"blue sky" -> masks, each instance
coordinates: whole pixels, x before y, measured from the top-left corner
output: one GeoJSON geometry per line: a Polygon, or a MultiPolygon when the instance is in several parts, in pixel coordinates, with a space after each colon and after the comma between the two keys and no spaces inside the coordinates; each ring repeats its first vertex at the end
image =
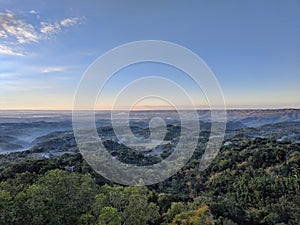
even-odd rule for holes
{"type": "MultiPolygon", "coordinates": [[[[213,71],[222,88],[227,108],[267,108],[300,107],[300,1],[295,0],[281,1],[153,1],[139,1],[59,0],[38,1],[34,0],[20,1],[0,0],[0,109],[71,109],[76,88],[84,72],[92,62],[107,51],[122,44],[142,40],[161,40],[173,42],[190,49],[202,58],[213,71]]],[[[153,63],[126,69],[117,74],[106,86],[105,104],[99,104],[98,109],[109,107],[112,94],[117,92],[130,81],[141,76],[160,75],[173,80],[189,91],[199,106],[205,105],[203,94],[196,89],[188,78],[181,73],[171,68],[153,63]]],[[[153,108],[164,108],[161,104],[155,105],[153,101],[153,108]]],[[[147,103],[151,109],[151,101],[147,103]]],[[[184,106],[184,102],[178,103],[184,106]]]]}

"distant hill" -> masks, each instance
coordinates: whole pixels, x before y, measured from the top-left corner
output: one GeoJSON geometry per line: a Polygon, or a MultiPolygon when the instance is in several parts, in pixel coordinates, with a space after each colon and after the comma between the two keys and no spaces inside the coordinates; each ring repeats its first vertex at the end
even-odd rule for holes
{"type": "MultiPolygon", "coordinates": [[[[34,146],[39,142],[49,141],[54,138],[63,145],[69,146],[66,144],[62,144],[63,140],[58,140],[62,135],[51,134],[53,132],[72,130],[71,115],[71,111],[62,113],[58,111],[56,115],[54,110],[49,115],[42,111],[38,112],[33,111],[24,115],[24,113],[16,111],[11,112],[0,113],[0,154],[12,151],[20,151],[34,146]],[[38,139],[44,136],[42,139],[38,139]]],[[[271,109],[267,110],[227,110],[227,124],[226,129],[230,137],[237,135],[244,135],[247,137],[265,136],[266,133],[271,134],[273,130],[280,130],[278,127],[281,122],[283,126],[290,126],[289,123],[300,122],[300,109],[271,109]],[[251,128],[258,128],[256,129],[249,129],[251,128]]],[[[157,111],[135,111],[131,112],[131,119],[130,123],[132,126],[139,127],[144,129],[148,127],[149,120],[154,117],[160,117],[164,119],[167,124],[180,125],[176,111],[157,111]]],[[[101,128],[98,132],[102,132],[101,129],[103,129],[107,135],[112,135],[104,127],[110,127],[110,123],[108,113],[99,111],[96,116],[97,122],[97,127],[101,128]]],[[[199,110],[200,130],[210,130],[210,110],[199,110]]],[[[285,139],[284,135],[293,135],[295,140],[298,137],[291,133],[284,127],[283,131],[277,137],[285,139]]]]}
{"type": "Polygon", "coordinates": [[[272,124],[268,124],[253,128],[246,128],[238,130],[231,132],[228,136],[229,138],[242,139],[251,139],[259,137],[262,138],[275,138],[279,141],[283,141],[300,142],[300,121],[298,122],[283,122],[272,124]]]}
{"type": "Polygon", "coordinates": [[[267,124],[272,124],[282,122],[296,122],[300,121],[300,109],[270,109],[266,110],[228,110],[227,113],[227,120],[230,121],[238,121],[245,125],[249,127],[256,127],[261,126],[267,124]]]}

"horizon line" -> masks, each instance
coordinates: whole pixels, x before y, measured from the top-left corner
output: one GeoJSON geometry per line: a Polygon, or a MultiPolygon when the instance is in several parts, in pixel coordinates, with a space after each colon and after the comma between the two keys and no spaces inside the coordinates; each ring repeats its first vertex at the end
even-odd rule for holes
{"type": "MultiPolygon", "coordinates": [[[[274,108],[228,108],[222,109],[218,108],[214,109],[206,108],[196,108],[197,111],[206,110],[204,111],[219,110],[226,110],[224,111],[231,110],[300,110],[300,107],[278,107],[274,108]]],[[[0,111],[90,111],[92,110],[84,109],[75,110],[73,109],[28,109],[24,108],[26,109],[0,109],[0,111]]],[[[129,110],[132,111],[178,111],[175,109],[135,109],[133,110],[129,110]]],[[[109,109],[97,109],[91,111],[129,111],[126,109],[117,109],[113,110],[109,109]]],[[[178,109],[181,110],[188,111],[195,110],[193,109],[188,108],[186,109],[178,109]]]]}

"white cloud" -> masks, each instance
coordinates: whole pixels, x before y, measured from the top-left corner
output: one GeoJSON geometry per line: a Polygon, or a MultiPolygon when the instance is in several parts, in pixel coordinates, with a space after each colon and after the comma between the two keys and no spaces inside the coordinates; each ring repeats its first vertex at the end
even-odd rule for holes
{"type": "Polygon", "coordinates": [[[73,18],[69,18],[65,19],[60,22],[61,25],[66,27],[71,26],[73,26],[77,24],[78,22],[79,24],[80,18],[75,17],[73,18]]]}
{"type": "Polygon", "coordinates": [[[12,55],[17,56],[24,56],[24,54],[20,52],[15,51],[12,49],[6,46],[2,45],[0,45],[0,54],[12,55]]]}
{"type": "Polygon", "coordinates": [[[41,33],[49,35],[60,32],[61,30],[61,28],[59,24],[58,23],[52,24],[47,23],[43,22],[41,22],[41,27],[40,31],[41,33]]]}
{"type": "Polygon", "coordinates": [[[62,67],[45,67],[47,68],[42,68],[40,72],[43,73],[58,72],[62,72],[66,71],[66,68],[62,67]]]}
{"type": "MultiPolygon", "coordinates": [[[[37,25],[34,25],[25,21],[25,20],[17,16],[10,11],[6,11],[5,13],[0,13],[0,41],[5,40],[6,45],[2,44],[0,47],[0,54],[3,54],[20,56],[25,55],[13,49],[20,44],[38,43],[41,40],[49,39],[54,35],[62,32],[64,28],[76,25],[83,19],[76,17],[63,19],[63,20],[52,23],[48,22],[41,22],[37,21],[37,25]]],[[[37,11],[33,10],[28,12],[31,14],[37,14],[37,11]]]]}
{"type": "Polygon", "coordinates": [[[30,10],[29,13],[32,14],[38,14],[38,12],[34,10],[30,10]]]}
{"type": "Polygon", "coordinates": [[[5,31],[1,30],[0,31],[0,38],[7,38],[8,37],[5,31]]]}
{"type": "Polygon", "coordinates": [[[18,76],[20,75],[18,73],[14,73],[10,72],[8,73],[0,73],[0,79],[11,79],[12,78],[13,79],[17,77],[18,76]]]}
{"type": "Polygon", "coordinates": [[[76,17],[72,18],[68,18],[64,19],[59,22],[54,23],[54,24],[43,22],[40,23],[41,27],[40,32],[44,34],[51,35],[51,34],[60,33],[58,32],[62,31],[63,27],[68,27],[73,26],[77,24],[78,24],[81,19],[76,17]]]}
{"type": "Polygon", "coordinates": [[[0,27],[0,33],[1,33],[0,37],[8,38],[9,37],[16,39],[17,43],[24,44],[22,43],[36,42],[40,39],[39,38],[37,31],[36,33],[34,26],[20,19],[14,17],[16,16],[10,12],[6,12],[8,13],[0,13],[0,22],[1,20],[0,27]]]}

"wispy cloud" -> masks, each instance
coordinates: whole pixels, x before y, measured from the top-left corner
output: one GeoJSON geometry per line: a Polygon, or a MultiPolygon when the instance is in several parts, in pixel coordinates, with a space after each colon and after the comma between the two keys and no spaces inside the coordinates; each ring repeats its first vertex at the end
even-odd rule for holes
{"type": "Polygon", "coordinates": [[[9,91],[26,92],[40,90],[44,90],[49,89],[49,90],[53,89],[53,85],[52,83],[48,83],[48,84],[44,82],[39,80],[27,79],[19,79],[15,80],[6,80],[1,82],[1,86],[3,83],[3,89],[4,89],[7,91],[9,91]]]}
{"type": "Polygon", "coordinates": [[[23,56],[24,54],[20,52],[15,51],[12,49],[6,46],[2,45],[0,45],[0,54],[10,55],[19,56],[23,56]]]}
{"type": "Polygon", "coordinates": [[[73,17],[75,18],[68,18],[61,21],[60,24],[65,27],[72,26],[76,25],[77,24],[81,21],[81,19],[77,17],[73,17]]]}
{"type": "MultiPolygon", "coordinates": [[[[24,54],[14,50],[15,46],[25,44],[36,43],[44,39],[48,39],[54,35],[60,33],[64,28],[72,26],[79,24],[82,19],[77,17],[70,18],[66,18],[52,23],[50,22],[45,22],[37,20],[36,25],[30,23],[19,17],[10,11],[6,11],[5,13],[0,13],[0,39],[4,40],[6,44],[2,44],[0,47],[0,54],[14,55],[19,56],[23,56],[24,54]]],[[[37,14],[36,10],[32,10],[28,12],[31,14],[37,14]]]]}
{"type": "Polygon", "coordinates": [[[5,79],[14,78],[15,76],[15,74],[9,73],[0,73],[0,79],[5,79]]]}
{"type": "Polygon", "coordinates": [[[40,72],[43,73],[58,72],[62,72],[66,71],[66,68],[64,67],[44,67],[46,68],[42,68],[40,72]]]}
{"type": "Polygon", "coordinates": [[[64,27],[70,27],[80,23],[80,21],[83,19],[76,17],[72,18],[68,18],[64,19],[59,22],[53,23],[40,22],[41,28],[40,27],[40,32],[47,35],[50,35],[61,32],[62,31],[64,27]]]}
{"type": "Polygon", "coordinates": [[[1,30],[0,31],[0,38],[4,38],[8,37],[5,31],[1,30]]]}
{"type": "Polygon", "coordinates": [[[29,13],[32,14],[37,14],[39,13],[35,10],[30,10],[29,13]]]}
{"type": "Polygon", "coordinates": [[[32,42],[37,42],[39,38],[38,34],[35,30],[32,24],[27,23],[24,21],[20,19],[16,18],[14,14],[10,12],[6,12],[8,13],[0,13],[0,22],[1,20],[0,27],[0,32],[2,37],[6,38],[10,37],[16,40],[20,44],[32,42]]]}
{"type": "Polygon", "coordinates": [[[41,22],[41,25],[40,32],[44,34],[49,35],[56,33],[59,33],[61,30],[60,24],[57,23],[53,24],[48,23],[44,22],[41,22]]]}

